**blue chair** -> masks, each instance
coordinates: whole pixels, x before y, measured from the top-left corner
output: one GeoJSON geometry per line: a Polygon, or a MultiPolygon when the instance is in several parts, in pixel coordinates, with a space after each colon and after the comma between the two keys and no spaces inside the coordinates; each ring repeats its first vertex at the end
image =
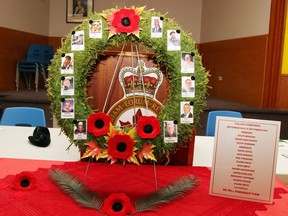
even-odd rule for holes
{"type": "Polygon", "coordinates": [[[206,127],[206,136],[213,136],[215,135],[216,119],[217,116],[233,117],[238,118],[242,118],[242,114],[240,112],[224,110],[219,110],[215,111],[210,111],[208,114],[207,122],[206,127]]]}
{"type": "Polygon", "coordinates": [[[46,122],[44,110],[39,108],[27,107],[12,107],[10,108],[6,108],[3,113],[1,120],[0,125],[13,126],[27,126],[34,127],[41,126],[46,127],[46,122]]]}
{"type": "Polygon", "coordinates": [[[19,86],[19,79],[20,73],[23,73],[24,75],[26,86],[30,91],[31,87],[31,76],[35,74],[35,85],[36,91],[37,93],[38,89],[39,74],[42,74],[44,82],[45,84],[46,82],[46,73],[51,60],[53,56],[54,51],[52,46],[39,44],[32,44],[28,49],[27,56],[25,60],[21,60],[17,61],[16,72],[16,89],[18,92],[19,86]]]}
{"type": "Polygon", "coordinates": [[[48,73],[48,67],[49,67],[51,63],[51,59],[53,59],[54,51],[54,50],[53,46],[48,45],[44,45],[42,46],[43,58],[44,58],[42,63],[40,63],[41,68],[41,71],[45,72],[44,73],[44,75],[47,71],[48,73]]]}

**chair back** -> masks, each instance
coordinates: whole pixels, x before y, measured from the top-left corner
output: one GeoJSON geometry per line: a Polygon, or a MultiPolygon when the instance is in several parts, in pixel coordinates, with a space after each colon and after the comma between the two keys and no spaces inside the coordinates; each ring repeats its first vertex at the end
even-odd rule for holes
{"type": "Polygon", "coordinates": [[[16,88],[18,92],[20,73],[24,73],[25,82],[28,89],[32,88],[31,87],[31,83],[30,80],[31,74],[35,74],[35,85],[36,91],[38,91],[38,87],[39,73],[43,76],[44,83],[46,84],[46,73],[51,62],[52,57],[53,59],[54,50],[53,46],[41,44],[31,44],[28,49],[26,59],[17,61],[16,72],[16,88]],[[28,78],[27,73],[29,73],[29,77],[28,78]]]}
{"type": "Polygon", "coordinates": [[[215,135],[216,119],[217,116],[233,117],[238,118],[242,118],[242,114],[241,113],[236,111],[222,110],[218,110],[216,111],[211,111],[208,113],[208,117],[206,127],[206,136],[213,136],[215,135]]]}
{"type": "Polygon", "coordinates": [[[31,44],[28,49],[27,54],[26,61],[31,62],[35,62],[39,63],[40,62],[44,62],[43,47],[43,45],[39,44],[31,44]]]}
{"type": "Polygon", "coordinates": [[[53,46],[49,45],[43,45],[43,50],[44,62],[45,64],[49,64],[51,63],[51,59],[52,59],[54,54],[54,50],[53,46]]]}
{"type": "Polygon", "coordinates": [[[41,126],[46,127],[46,121],[44,111],[43,109],[30,107],[13,107],[9,108],[6,108],[3,113],[1,120],[0,125],[13,126],[27,126],[34,127],[41,126]]]}

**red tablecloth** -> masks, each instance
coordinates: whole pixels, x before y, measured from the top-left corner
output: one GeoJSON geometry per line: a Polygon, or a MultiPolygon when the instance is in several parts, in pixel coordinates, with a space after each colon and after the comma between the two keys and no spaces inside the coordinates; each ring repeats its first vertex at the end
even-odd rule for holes
{"type": "MultiPolygon", "coordinates": [[[[158,188],[163,187],[170,183],[174,180],[187,175],[194,175],[200,180],[200,184],[194,189],[181,199],[170,204],[161,206],[156,212],[147,212],[136,215],[150,216],[155,215],[168,216],[177,215],[186,216],[199,215],[203,216],[220,215],[227,215],[231,216],[236,215],[268,215],[287,216],[288,208],[288,192],[286,187],[279,182],[275,185],[274,205],[269,205],[252,202],[217,197],[209,195],[210,170],[204,167],[176,166],[156,166],[158,188]]],[[[37,188],[29,192],[21,192],[13,190],[10,186],[14,175],[7,176],[0,181],[0,215],[31,216],[45,215],[52,216],[63,216],[102,215],[94,209],[82,208],[53,184],[48,177],[48,169],[41,168],[31,173],[37,178],[37,188]]],[[[108,197],[112,193],[125,193],[134,201],[155,190],[154,173],[153,166],[143,165],[139,166],[133,165],[122,166],[98,163],[89,163],[89,167],[85,183],[92,189],[96,191],[104,198],[108,197]]],[[[84,162],[70,162],[63,165],[55,165],[51,169],[60,167],[82,180],[83,180],[88,163],[84,162]]]]}

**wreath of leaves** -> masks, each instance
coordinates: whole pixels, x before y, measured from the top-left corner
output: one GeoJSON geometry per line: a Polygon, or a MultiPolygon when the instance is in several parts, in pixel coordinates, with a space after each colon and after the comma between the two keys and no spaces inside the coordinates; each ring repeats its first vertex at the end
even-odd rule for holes
{"type": "MultiPolygon", "coordinates": [[[[141,29],[139,38],[132,34],[128,35],[124,34],[115,35],[108,39],[109,32],[105,30],[109,27],[107,21],[100,13],[92,13],[89,18],[79,25],[73,28],[71,32],[66,37],[62,45],[56,53],[49,68],[48,89],[48,95],[52,101],[50,107],[62,130],[70,139],[81,151],[85,151],[86,143],[95,139],[92,134],[88,134],[87,140],[73,140],[74,123],[74,119],[61,119],[61,99],[68,96],[61,96],[61,84],[60,80],[63,75],[60,73],[62,53],[74,53],[74,101],[75,119],[87,119],[91,113],[96,112],[88,104],[89,97],[86,92],[86,82],[85,82],[99,62],[99,56],[104,54],[104,51],[115,46],[120,47],[128,42],[135,45],[141,45],[153,50],[155,54],[154,58],[160,69],[166,67],[165,74],[169,80],[170,88],[168,99],[166,100],[161,114],[157,117],[160,121],[162,128],[164,121],[171,120],[176,120],[180,123],[180,101],[193,101],[194,124],[178,124],[178,143],[164,143],[163,127],[161,130],[161,134],[148,142],[156,146],[153,151],[157,159],[162,158],[168,155],[179,148],[183,144],[188,142],[192,135],[192,133],[199,121],[200,115],[206,105],[206,99],[208,79],[209,74],[202,65],[201,58],[191,34],[186,33],[173,19],[166,17],[166,14],[162,14],[153,10],[146,10],[144,9],[141,14],[141,19],[139,25],[141,29]],[[195,70],[193,74],[195,78],[195,98],[183,98],[181,95],[181,69],[180,60],[181,52],[189,52],[194,53],[195,70]],[[167,51],[167,30],[179,30],[181,34],[181,51],[167,51]],[[71,47],[72,31],[83,30],[85,39],[85,51],[71,51],[71,47]],[[152,16],[164,17],[162,38],[151,38],[150,28],[152,16]],[[97,39],[89,38],[89,20],[102,20],[102,39],[97,39]]],[[[137,137],[136,147],[140,147],[148,141],[137,137]]],[[[116,7],[116,8],[105,10],[101,14],[107,14],[119,9],[116,7]]],[[[105,143],[103,138],[103,143],[99,143],[100,147],[104,147],[105,143]]]]}

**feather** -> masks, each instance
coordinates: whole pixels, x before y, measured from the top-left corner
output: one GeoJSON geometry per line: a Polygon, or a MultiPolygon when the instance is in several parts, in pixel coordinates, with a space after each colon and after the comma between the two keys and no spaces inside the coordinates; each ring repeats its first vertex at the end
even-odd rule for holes
{"type": "Polygon", "coordinates": [[[100,210],[101,207],[104,201],[102,197],[97,193],[92,191],[81,182],[75,177],[63,170],[59,169],[55,170],[50,170],[49,172],[49,176],[54,183],[64,192],[70,196],[72,198],[79,204],[84,207],[94,208],[92,209],[100,210]]]}
{"type": "Polygon", "coordinates": [[[177,200],[181,198],[191,189],[195,187],[198,182],[198,180],[193,176],[185,176],[181,178],[176,180],[170,184],[165,187],[137,200],[134,204],[135,204],[136,213],[140,213],[139,212],[156,210],[156,208],[160,205],[170,203],[177,200]]]}

